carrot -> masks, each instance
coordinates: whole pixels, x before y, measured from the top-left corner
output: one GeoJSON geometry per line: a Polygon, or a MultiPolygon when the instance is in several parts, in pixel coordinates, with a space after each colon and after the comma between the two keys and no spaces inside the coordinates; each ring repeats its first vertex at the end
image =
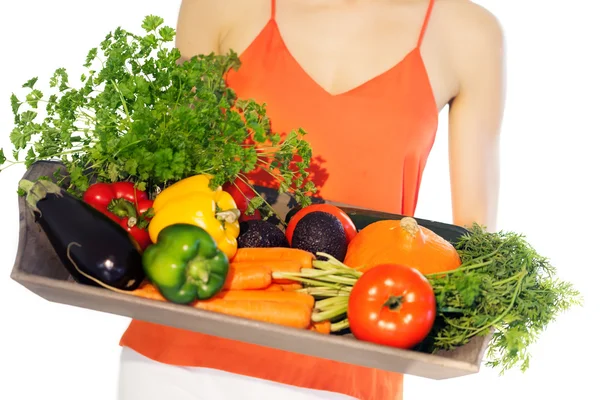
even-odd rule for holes
{"type": "MultiPolygon", "coordinates": [[[[300,261],[294,260],[263,260],[258,260],[256,261],[235,261],[230,264],[232,266],[239,269],[243,268],[247,268],[259,266],[264,266],[270,268],[271,272],[297,273],[301,273],[302,265],[300,261]]],[[[274,283],[290,284],[297,282],[287,279],[273,279],[274,283]]]]}
{"type": "Polygon", "coordinates": [[[230,263],[230,265],[239,268],[245,268],[259,266],[264,266],[270,268],[272,272],[287,272],[297,273],[301,272],[302,265],[300,261],[294,260],[258,260],[254,261],[234,261],[230,263]]]}
{"type": "Polygon", "coordinates": [[[272,283],[272,284],[268,286],[268,287],[263,290],[267,291],[276,291],[274,292],[282,291],[284,290],[281,284],[272,283]]]}
{"type": "Polygon", "coordinates": [[[302,268],[312,268],[313,261],[316,257],[310,252],[299,249],[282,247],[258,248],[249,247],[247,248],[239,248],[231,261],[233,263],[251,261],[296,261],[300,262],[302,268]]]}
{"type": "Polygon", "coordinates": [[[149,282],[145,281],[135,290],[131,291],[130,293],[136,296],[149,299],[163,301],[167,301],[156,287],[149,282]]]}
{"type": "Polygon", "coordinates": [[[230,265],[227,278],[222,290],[241,290],[264,289],[268,287],[272,282],[271,272],[268,267],[260,266],[256,266],[241,268],[237,268],[230,265]]]}
{"type": "Polygon", "coordinates": [[[260,301],[285,302],[304,304],[312,309],[314,307],[315,301],[314,297],[308,294],[297,292],[270,291],[262,290],[229,290],[220,292],[215,298],[227,300],[237,300],[260,301]]]}
{"type": "Polygon", "coordinates": [[[331,322],[329,321],[323,321],[321,322],[311,322],[311,324],[309,328],[312,332],[313,331],[324,334],[330,334],[331,330],[331,322]]]}
{"type": "Polygon", "coordinates": [[[303,288],[302,284],[298,283],[290,283],[288,284],[279,284],[283,291],[295,291],[303,288]]]}
{"type": "Polygon", "coordinates": [[[308,329],[311,322],[312,309],[304,304],[292,302],[255,301],[249,300],[234,300],[214,299],[194,302],[194,307],[200,309],[229,315],[254,320],[303,329],[308,329]]]}

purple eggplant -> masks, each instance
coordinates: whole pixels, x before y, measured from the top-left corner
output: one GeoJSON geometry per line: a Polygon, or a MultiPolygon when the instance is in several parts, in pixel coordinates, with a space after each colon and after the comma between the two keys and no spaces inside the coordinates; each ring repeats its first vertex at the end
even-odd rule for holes
{"type": "Polygon", "coordinates": [[[102,213],[48,180],[29,181],[21,180],[18,187],[25,193],[27,204],[34,214],[35,222],[43,229],[55,251],[65,267],[77,282],[94,286],[100,286],[129,291],[137,289],[145,278],[141,258],[142,250],[132,236],[118,224],[102,213]]]}

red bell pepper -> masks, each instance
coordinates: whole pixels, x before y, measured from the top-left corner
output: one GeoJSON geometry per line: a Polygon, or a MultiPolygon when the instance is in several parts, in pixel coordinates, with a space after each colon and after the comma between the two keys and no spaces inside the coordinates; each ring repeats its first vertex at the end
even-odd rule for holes
{"type": "Polygon", "coordinates": [[[223,184],[222,189],[230,194],[234,200],[238,209],[240,210],[241,214],[239,218],[239,222],[254,220],[260,220],[261,218],[260,210],[255,210],[254,214],[248,215],[246,214],[250,201],[257,196],[254,190],[249,185],[239,178],[236,178],[233,183],[227,182],[223,184]]]}
{"type": "Polygon", "coordinates": [[[152,217],[152,211],[153,201],[148,198],[147,193],[136,189],[133,183],[129,182],[117,182],[113,183],[96,183],[91,185],[85,192],[83,196],[83,201],[100,211],[119,224],[130,233],[143,250],[148,246],[151,242],[147,229],[149,222],[152,217]]]}

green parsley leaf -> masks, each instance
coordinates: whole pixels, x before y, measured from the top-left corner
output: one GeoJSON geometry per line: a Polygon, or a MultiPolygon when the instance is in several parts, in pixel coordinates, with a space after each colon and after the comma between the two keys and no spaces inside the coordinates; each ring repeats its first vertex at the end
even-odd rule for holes
{"type": "MultiPolygon", "coordinates": [[[[33,87],[37,77],[24,84],[26,102],[21,103],[15,93],[11,97],[11,107],[15,116],[15,126],[10,136],[16,158],[19,150],[27,150],[24,162],[27,166],[38,160],[61,160],[70,178],[68,190],[77,195],[86,190],[92,177],[99,181],[129,180],[153,193],[177,181],[196,174],[210,174],[213,189],[253,171],[263,170],[273,177],[281,192],[287,191],[301,204],[308,205],[314,185],[309,178],[308,169],[312,153],[301,129],[283,134],[272,131],[265,106],[250,99],[239,99],[234,91],[227,87],[224,77],[227,71],[239,69],[240,61],[233,51],[225,55],[199,55],[180,63],[180,52],[174,47],[175,29],[164,25],[163,18],[149,14],[142,21],[142,36],[119,27],[105,36],[99,45],[88,51],[83,64],[86,69],[74,87],[69,84],[69,75],[65,68],[57,68],[50,78],[50,91],[45,94],[33,87]],[[43,101],[45,108],[37,108],[43,101]]],[[[255,201],[257,209],[262,198],[255,201]]],[[[263,207],[270,208],[263,199],[263,207]]]]}
{"type": "Polygon", "coordinates": [[[33,89],[33,87],[38,80],[38,77],[34,77],[22,85],[23,88],[28,88],[33,89]]]}

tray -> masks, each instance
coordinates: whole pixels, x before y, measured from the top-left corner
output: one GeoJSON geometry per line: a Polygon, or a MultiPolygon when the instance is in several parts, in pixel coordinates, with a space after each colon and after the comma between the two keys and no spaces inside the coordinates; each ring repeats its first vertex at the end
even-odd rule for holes
{"type": "MultiPolygon", "coordinates": [[[[434,355],[382,346],[356,340],[351,336],[328,335],[214,313],[180,305],[140,298],[74,282],[60,261],[44,233],[34,221],[33,214],[26,207],[23,197],[19,197],[19,210],[20,226],[18,250],[12,271],[11,278],[37,295],[49,301],[132,318],[235,340],[347,363],[439,380],[477,373],[490,337],[476,337],[465,345],[452,351],[443,351],[434,355]]],[[[384,218],[402,218],[398,215],[380,213],[348,207],[344,207],[360,229],[369,223],[384,218]]],[[[418,219],[422,225],[431,229],[451,242],[466,231],[462,228],[453,225],[418,219]]],[[[22,178],[33,180],[41,176],[52,177],[55,170],[62,167],[61,163],[43,161],[35,163],[26,172],[22,178]]]]}

